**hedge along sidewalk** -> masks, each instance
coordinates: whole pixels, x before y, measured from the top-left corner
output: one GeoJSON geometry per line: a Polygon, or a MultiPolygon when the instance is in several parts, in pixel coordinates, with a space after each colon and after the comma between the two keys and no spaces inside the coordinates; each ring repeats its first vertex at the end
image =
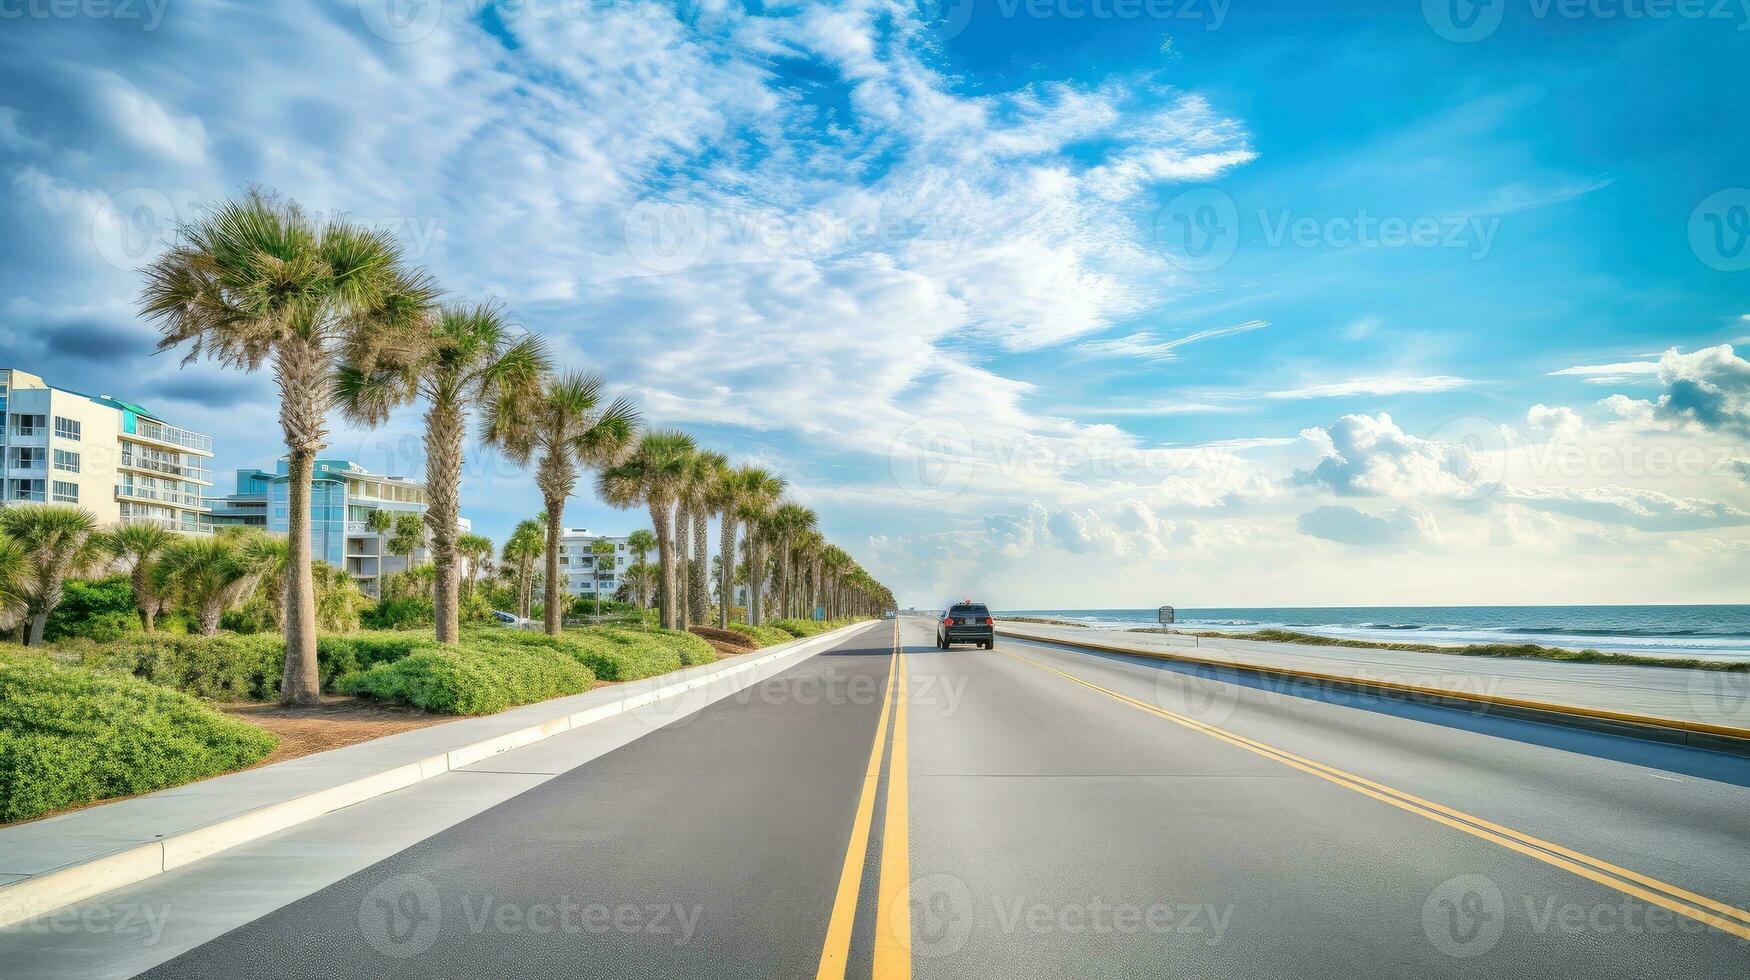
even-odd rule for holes
{"type": "Polygon", "coordinates": [[[1750,755],[1750,674],[1696,669],[1583,663],[1525,658],[1492,658],[1382,649],[1306,645],[1235,638],[1208,639],[1176,634],[1135,633],[1031,624],[1017,625],[998,618],[998,633],[1009,637],[1247,672],[1273,679],[1272,688],[1288,694],[1307,684],[1442,702],[1469,710],[1750,755]]]}
{"type": "Polygon", "coordinates": [[[704,665],[516,708],[487,717],[471,718],[390,736],[270,766],[244,771],[0,830],[0,927],[15,924],[188,864],[218,852],[513,749],[721,681],[720,698],[756,681],[756,671],[769,664],[808,657],[882,621],[857,624],[743,655],[733,662],[704,665]]]}

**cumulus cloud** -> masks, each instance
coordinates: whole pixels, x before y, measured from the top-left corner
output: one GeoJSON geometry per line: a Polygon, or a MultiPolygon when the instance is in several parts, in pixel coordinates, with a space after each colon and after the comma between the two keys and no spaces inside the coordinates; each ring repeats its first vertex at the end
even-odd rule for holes
{"type": "Polygon", "coordinates": [[[1340,543],[1362,546],[1405,546],[1433,540],[1439,538],[1439,530],[1431,512],[1421,504],[1411,503],[1385,515],[1374,515],[1346,505],[1325,505],[1301,515],[1297,522],[1298,531],[1306,535],[1340,543]]]}
{"type": "Polygon", "coordinates": [[[1584,422],[1578,413],[1568,407],[1551,407],[1538,403],[1527,411],[1527,424],[1533,435],[1561,442],[1570,442],[1578,438],[1584,430],[1584,422]]]}
{"type": "Polygon", "coordinates": [[[1295,481],[1298,485],[1324,488],[1340,496],[1375,496],[1412,497],[1429,495],[1456,498],[1474,496],[1482,487],[1486,468],[1478,454],[1465,445],[1416,437],[1403,431],[1386,412],[1378,415],[1345,415],[1329,426],[1304,429],[1300,435],[1318,449],[1321,458],[1311,470],[1297,471],[1295,481]]]}
{"type": "Polygon", "coordinates": [[[1750,437],[1750,362],[1736,355],[1731,345],[1723,344],[1682,355],[1674,348],[1666,352],[1659,360],[1658,377],[1666,390],[1657,402],[1656,415],[1659,419],[1693,423],[1706,430],[1750,437]]]}

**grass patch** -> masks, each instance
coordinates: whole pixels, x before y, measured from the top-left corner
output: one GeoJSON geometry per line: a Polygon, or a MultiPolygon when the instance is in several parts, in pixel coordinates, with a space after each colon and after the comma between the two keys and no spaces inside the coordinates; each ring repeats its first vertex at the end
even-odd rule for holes
{"type": "Polygon", "coordinates": [[[795,635],[769,625],[752,626],[747,624],[731,623],[729,629],[737,633],[751,638],[761,647],[768,647],[795,639],[795,635]]]}
{"type": "Polygon", "coordinates": [[[1128,632],[1161,632],[1215,639],[1244,639],[1318,646],[1330,646],[1405,651],[1476,657],[1528,658],[1581,663],[1668,667],[1737,672],[1750,671],[1750,661],[1720,661],[1690,658],[1671,658],[1604,652],[1592,649],[1575,650],[1531,644],[1473,644],[1465,646],[1443,646],[1432,644],[1372,641],[1325,636],[1277,629],[1266,629],[1248,633],[1233,633],[1181,631],[1142,627],[1128,632]]]}
{"type": "Polygon", "coordinates": [[[278,742],[274,735],[210,709],[192,697],[142,680],[60,662],[41,655],[0,652],[0,823],[28,819],[53,810],[102,799],[153,791],[248,766],[266,756],[278,742]]]}

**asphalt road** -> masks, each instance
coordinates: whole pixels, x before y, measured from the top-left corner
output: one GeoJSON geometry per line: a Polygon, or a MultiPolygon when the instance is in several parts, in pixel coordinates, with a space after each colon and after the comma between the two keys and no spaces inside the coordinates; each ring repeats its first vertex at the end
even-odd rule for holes
{"type": "Polygon", "coordinates": [[[927,621],[906,621],[896,632],[876,629],[583,765],[155,968],[148,977],[543,977],[1502,976],[1745,976],[1750,958],[1750,760],[1385,702],[1341,703],[1307,690],[1288,694],[1139,661],[1005,639],[993,650],[935,650],[927,621]]]}

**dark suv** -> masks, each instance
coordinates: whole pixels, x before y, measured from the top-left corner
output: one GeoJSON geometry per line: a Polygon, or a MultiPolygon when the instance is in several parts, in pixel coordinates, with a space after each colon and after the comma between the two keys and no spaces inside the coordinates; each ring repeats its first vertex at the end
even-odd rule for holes
{"type": "Polygon", "coordinates": [[[985,604],[964,601],[951,606],[938,622],[937,631],[937,644],[940,649],[947,649],[953,642],[972,642],[985,649],[991,649],[994,644],[994,620],[985,604]]]}

